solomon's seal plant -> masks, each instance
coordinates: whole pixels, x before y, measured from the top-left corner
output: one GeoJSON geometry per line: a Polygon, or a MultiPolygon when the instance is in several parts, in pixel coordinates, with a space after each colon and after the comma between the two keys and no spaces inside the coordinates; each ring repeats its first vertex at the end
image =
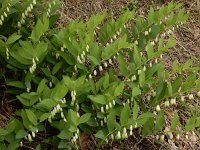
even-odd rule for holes
{"type": "Polygon", "coordinates": [[[59,0],[53,0],[46,4],[42,1],[30,0],[23,1],[13,0],[2,1],[0,12],[1,16],[0,25],[0,53],[1,65],[5,67],[8,72],[14,75],[7,77],[8,92],[16,96],[22,107],[16,111],[16,116],[10,119],[9,124],[4,128],[0,128],[0,147],[3,149],[16,149],[24,146],[24,143],[35,143],[35,139],[42,134],[45,135],[39,143],[38,148],[46,143],[51,144],[58,148],[78,148],[81,133],[94,134],[101,144],[110,140],[118,140],[127,138],[134,134],[134,128],[140,128],[141,136],[153,135],[157,136],[160,141],[164,141],[165,136],[171,139],[175,137],[178,139],[188,131],[192,131],[200,125],[200,116],[191,116],[186,123],[182,124],[179,121],[179,117],[177,111],[171,119],[171,126],[164,129],[164,125],[166,117],[165,111],[170,107],[176,108],[179,104],[184,102],[187,106],[185,99],[192,100],[200,96],[199,92],[195,96],[190,93],[194,91],[200,90],[199,67],[191,67],[193,60],[188,60],[185,64],[181,65],[176,60],[173,64],[173,70],[166,70],[164,66],[163,54],[167,54],[168,49],[175,46],[176,42],[173,36],[173,32],[174,28],[178,28],[188,17],[181,5],[173,2],[156,10],[151,8],[146,19],[137,15],[131,11],[127,11],[116,20],[112,19],[108,19],[106,13],[100,13],[93,16],[86,22],[79,20],[73,20],[67,26],[60,29],[55,28],[55,23],[59,17],[55,12],[59,5],[59,0]],[[189,75],[187,77],[183,76],[185,72],[189,75]]]}

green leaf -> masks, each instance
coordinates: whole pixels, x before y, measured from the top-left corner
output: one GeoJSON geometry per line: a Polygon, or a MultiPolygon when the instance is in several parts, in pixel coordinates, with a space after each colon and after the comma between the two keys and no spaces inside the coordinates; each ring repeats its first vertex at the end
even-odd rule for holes
{"type": "Polygon", "coordinates": [[[59,62],[54,66],[52,71],[52,75],[54,75],[59,71],[62,66],[62,62],[61,61],[59,62]]]}
{"type": "Polygon", "coordinates": [[[35,114],[33,113],[34,112],[29,109],[27,109],[25,110],[28,118],[34,125],[37,125],[37,118],[35,114]]]}
{"type": "Polygon", "coordinates": [[[26,87],[24,83],[25,82],[17,81],[11,81],[6,83],[8,84],[6,85],[16,87],[18,88],[25,89],[26,87]]]}
{"type": "Polygon", "coordinates": [[[18,143],[21,143],[17,140],[16,140],[12,142],[8,145],[7,150],[15,150],[21,145],[18,143]]]}
{"type": "Polygon", "coordinates": [[[141,55],[140,55],[138,47],[135,45],[134,46],[134,50],[133,54],[134,62],[137,67],[141,65],[141,55]]]}
{"type": "Polygon", "coordinates": [[[155,131],[156,132],[162,131],[164,122],[165,117],[164,119],[164,111],[162,110],[163,111],[159,111],[157,116],[156,117],[155,131]]]}
{"type": "Polygon", "coordinates": [[[40,118],[40,122],[42,122],[47,119],[48,119],[48,117],[52,114],[48,113],[45,113],[41,115],[40,118]]]}
{"type": "Polygon", "coordinates": [[[151,58],[155,57],[154,51],[153,47],[149,41],[146,47],[147,55],[148,55],[148,59],[153,59],[151,58]]]}
{"type": "Polygon", "coordinates": [[[177,112],[175,112],[173,117],[171,121],[171,125],[170,130],[175,130],[175,129],[177,126],[179,121],[179,117],[177,112]]]}
{"type": "Polygon", "coordinates": [[[95,135],[95,137],[100,139],[105,140],[107,135],[107,131],[105,129],[103,130],[99,130],[95,135]]]}
{"type": "Polygon", "coordinates": [[[121,83],[117,86],[116,87],[114,93],[114,97],[119,96],[121,94],[122,94],[124,87],[125,86],[123,82],[121,83]]]}
{"type": "Polygon", "coordinates": [[[0,136],[4,136],[9,133],[8,132],[8,131],[2,128],[0,128],[0,136]]]}
{"type": "Polygon", "coordinates": [[[86,122],[90,119],[91,115],[91,113],[87,113],[83,115],[79,118],[79,124],[85,123],[86,122]]]}
{"type": "Polygon", "coordinates": [[[146,122],[145,122],[143,127],[142,130],[142,136],[144,137],[148,135],[152,134],[153,129],[154,125],[154,119],[148,118],[146,122]]]}
{"type": "Polygon", "coordinates": [[[101,95],[90,95],[87,97],[93,101],[93,102],[104,105],[104,104],[108,104],[107,103],[105,96],[101,95]]]}
{"type": "Polygon", "coordinates": [[[128,104],[126,104],[123,108],[121,112],[120,118],[120,122],[121,126],[123,126],[127,123],[130,116],[130,108],[128,104]]]}
{"type": "Polygon", "coordinates": [[[34,43],[35,41],[35,43],[39,41],[41,36],[42,36],[42,34],[46,32],[48,30],[49,26],[49,20],[47,16],[46,15],[45,13],[42,17],[42,19],[38,19],[38,20],[35,26],[32,31],[31,35],[31,39],[32,39],[34,43]]]}
{"type": "Polygon", "coordinates": [[[195,130],[193,129],[197,126],[195,126],[196,122],[196,118],[198,117],[192,117],[188,119],[186,123],[185,129],[186,131],[190,131],[195,130]]]}
{"type": "Polygon", "coordinates": [[[40,94],[42,93],[46,85],[46,81],[48,81],[44,78],[45,79],[42,79],[37,88],[37,93],[40,94]]]}
{"type": "Polygon", "coordinates": [[[58,82],[55,87],[52,91],[51,96],[53,98],[61,99],[67,94],[68,90],[67,86],[63,83],[65,82],[58,82]]]}
{"type": "Polygon", "coordinates": [[[28,135],[28,133],[24,130],[22,129],[16,132],[16,139],[21,139],[28,135]]]}
{"type": "Polygon", "coordinates": [[[104,89],[108,88],[109,84],[109,74],[107,72],[104,77],[103,84],[104,89]]]}
{"type": "Polygon", "coordinates": [[[70,131],[66,130],[62,130],[58,135],[59,138],[65,140],[69,140],[71,138],[72,134],[70,131]]]}
{"type": "Polygon", "coordinates": [[[139,87],[134,86],[132,89],[132,97],[135,97],[139,95],[140,93],[141,95],[141,91],[139,87]]]}
{"type": "Polygon", "coordinates": [[[45,99],[41,101],[41,102],[34,106],[34,107],[43,111],[47,110],[48,111],[49,111],[58,104],[57,103],[55,100],[51,99],[45,99]]]}
{"type": "Polygon", "coordinates": [[[139,108],[139,106],[136,100],[134,100],[133,114],[133,119],[136,120],[138,116],[139,108]]]}
{"type": "Polygon", "coordinates": [[[117,58],[117,59],[119,63],[119,67],[120,71],[121,72],[123,76],[127,77],[129,74],[129,72],[127,68],[127,64],[125,60],[125,57],[121,54],[119,54],[117,58]]]}
{"type": "Polygon", "coordinates": [[[22,36],[21,35],[17,35],[17,33],[15,33],[10,36],[9,37],[6,42],[7,45],[12,44],[16,41],[20,39],[22,36]]]}
{"type": "Polygon", "coordinates": [[[140,87],[143,87],[145,83],[145,72],[142,70],[139,76],[139,81],[140,87]]]}
{"type": "Polygon", "coordinates": [[[109,59],[110,57],[117,53],[120,49],[125,48],[131,48],[132,46],[133,45],[129,43],[125,40],[127,40],[127,36],[125,34],[123,37],[118,39],[118,40],[113,43],[109,45],[103,50],[102,55],[102,59],[105,60],[109,59]]]}
{"type": "Polygon", "coordinates": [[[71,148],[73,146],[69,144],[71,143],[68,142],[68,140],[61,140],[58,145],[58,148],[61,149],[67,149],[67,150],[71,148]]]}
{"type": "Polygon", "coordinates": [[[71,108],[68,113],[68,118],[72,121],[70,122],[75,123],[73,124],[77,126],[79,122],[79,119],[76,113],[77,112],[74,112],[71,108]]]}

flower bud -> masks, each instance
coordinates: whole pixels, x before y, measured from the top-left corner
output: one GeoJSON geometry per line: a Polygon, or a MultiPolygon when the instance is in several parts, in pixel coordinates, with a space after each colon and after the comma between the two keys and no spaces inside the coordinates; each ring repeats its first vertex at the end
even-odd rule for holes
{"type": "Polygon", "coordinates": [[[109,107],[112,108],[113,107],[111,102],[109,102],[109,107]]]}
{"type": "Polygon", "coordinates": [[[64,114],[65,113],[61,112],[61,118],[64,118],[64,114]]]}
{"type": "Polygon", "coordinates": [[[173,139],[173,135],[172,132],[168,132],[169,138],[172,139],[173,139]]]}
{"type": "Polygon", "coordinates": [[[95,69],[94,71],[94,76],[98,75],[97,74],[97,71],[95,69]]]}
{"type": "Polygon", "coordinates": [[[163,142],[164,140],[164,135],[161,135],[160,137],[160,141],[163,142]]]}
{"type": "Polygon", "coordinates": [[[33,0],[33,4],[36,5],[36,0],[33,0]]]}
{"type": "Polygon", "coordinates": [[[116,139],[121,139],[121,132],[119,130],[117,133],[116,139]]]}
{"type": "Polygon", "coordinates": [[[155,59],[155,63],[158,63],[158,61],[159,60],[155,59]]]}
{"type": "Polygon", "coordinates": [[[133,131],[131,129],[129,134],[130,134],[131,137],[133,135],[133,131]]]}
{"type": "Polygon", "coordinates": [[[138,75],[140,75],[141,74],[141,70],[138,70],[138,75]]]}
{"type": "Polygon", "coordinates": [[[177,133],[176,139],[179,140],[180,139],[180,135],[178,134],[177,133]]]}
{"type": "Polygon", "coordinates": [[[184,102],[185,101],[185,97],[183,96],[181,96],[181,101],[184,102]]]}
{"type": "Polygon", "coordinates": [[[145,31],[145,35],[148,35],[148,31],[145,31]]]}
{"type": "Polygon", "coordinates": [[[106,113],[104,111],[104,107],[102,105],[101,107],[101,113],[106,113]]]}
{"type": "Polygon", "coordinates": [[[101,126],[103,126],[103,120],[101,120],[100,123],[101,126]]]}
{"type": "Polygon", "coordinates": [[[108,104],[107,106],[106,104],[106,110],[110,109],[109,108],[108,104]]]}
{"type": "Polygon", "coordinates": [[[133,129],[133,125],[130,125],[130,129],[132,132],[133,129]]]}
{"type": "Polygon", "coordinates": [[[22,148],[23,146],[23,142],[21,140],[20,145],[22,148]]]}
{"type": "Polygon", "coordinates": [[[135,81],[136,80],[136,76],[135,75],[131,77],[131,81],[135,81]]]}
{"type": "Polygon", "coordinates": [[[101,65],[99,67],[99,71],[102,71],[103,69],[101,65]]]}
{"type": "Polygon", "coordinates": [[[190,100],[194,99],[194,98],[193,94],[190,94],[189,97],[190,100]]]}
{"type": "Polygon", "coordinates": [[[197,94],[198,97],[200,97],[200,90],[197,94]]]}
{"type": "Polygon", "coordinates": [[[146,66],[144,66],[143,69],[144,73],[146,70],[146,66]]]}
{"type": "Polygon", "coordinates": [[[106,125],[107,121],[107,118],[105,116],[104,118],[104,122],[106,125]]]}
{"type": "Polygon", "coordinates": [[[113,101],[113,105],[115,105],[116,104],[114,99],[113,101]]]}
{"type": "Polygon", "coordinates": [[[159,105],[156,106],[156,111],[160,111],[161,110],[159,105]]]}
{"type": "Polygon", "coordinates": [[[188,135],[185,136],[188,141],[188,135]]]}
{"type": "Polygon", "coordinates": [[[28,139],[31,143],[32,139],[32,138],[30,134],[28,134],[28,139]]]}
{"type": "Polygon", "coordinates": [[[104,62],[104,67],[107,67],[108,66],[106,62],[104,62]]]}
{"type": "Polygon", "coordinates": [[[165,107],[169,107],[170,105],[169,101],[165,101],[165,107]]]}
{"type": "Polygon", "coordinates": [[[112,60],[110,58],[109,60],[109,64],[112,64],[112,60]]]}
{"type": "Polygon", "coordinates": [[[32,137],[35,138],[35,132],[32,132],[32,137]]]}
{"type": "Polygon", "coordinates": [[[149,66],[152,67],[152,63],[150,62],[149,66]]]}
{"type": "Polygon", "coordinates": [[[114,135],[112,134],[111,133],[110,137],[113,141],[114,139],[114,135]]]}
{"type": "Polygon", "coordinates": [[[7,13],[5,12],[4,11],[4,16],[7,17],[7,13]]]}

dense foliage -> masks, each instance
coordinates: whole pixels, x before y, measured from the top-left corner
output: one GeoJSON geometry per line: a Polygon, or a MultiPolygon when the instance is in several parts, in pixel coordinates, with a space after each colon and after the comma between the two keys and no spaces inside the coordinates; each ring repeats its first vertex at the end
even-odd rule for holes
{"type": "Polygon", "coordinates": [[[154,135],[159,135],[161,142],[165,135],[172,139],[174,135],[178,138],[187,131],[192,131],[200,126],[200,116],[194,114],[186,123],[180,124],[178,113],[175,113],[171,121],[171,125],[167,131],[163,129],[165,122],[165,111],[168,107],[172,107],[176,108],[180,103],[185,103],[186,96],[192,100],[200,95],[199,91],[196,95],[190,93],[200,89],[199,70],[200,66],[192,67],[192,60],[188,60],[185,64],[181,65],[176,60],[173,64],[173,70],[166,70],[164,66],[165,62],[162,58],[163,54],[167,54],[168,49],[175,46],[176,42],[173,36],[173,30],[186,21],[188,16],[182,8],[181,4],[171,3],[156,10],[150,8],[147,18],[135,15],[133,11],[126,11],[116,20],[108,18],[106,13],[100,13],[93,16],[86,22],[79,20],[73,20],[67,26],[60,29],[56,28],[55,24],[59,17],[56,12],[59,6],[59,0],[50,1],[47,4],[42,1],[30,0],[21,1],[17,0],[6,0],[0,3],[0,58],[1,66],[6,68],[5,76],[8,88],[7,92],[16,96],[19,101],[22,105],[21,109],[16,111],[16,116],[11,119],[9,124],[4,128],[0,128],[0,145],[1,149],[16,149],[26,143],[33,143],[36,136],[44,135],[39,145],[31,144],[38,149],[45,144],[51,144],[59,148],[65,148],[70,149],[70,147],[78,148],[78,140],[81,133],[94,134],[100,144],[108,141],[108,139],[117,140],[126,138],[133,134],[134,128],[141,128],[141,136],[154,135]],[[187,72],[187,77],[182,74],[187,72]]]}

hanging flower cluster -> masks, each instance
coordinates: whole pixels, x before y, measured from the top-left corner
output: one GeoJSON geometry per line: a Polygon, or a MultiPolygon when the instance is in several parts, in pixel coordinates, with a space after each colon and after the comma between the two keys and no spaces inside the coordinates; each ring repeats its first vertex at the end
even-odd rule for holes
{"type": "Polygon", "coordinates": [[[21,20],[17,22],[19,23],[17,24],[19,29],[20,27],[21,29],[22,24],[26,23],[25,22],[25,20],[28,15],[28,13],[32,12],[34,4],[35,6],[36,4],[36,0],[33,0],[32,3],[29,4],[29,5],[22,14],[21,16],[21,20]]]}

